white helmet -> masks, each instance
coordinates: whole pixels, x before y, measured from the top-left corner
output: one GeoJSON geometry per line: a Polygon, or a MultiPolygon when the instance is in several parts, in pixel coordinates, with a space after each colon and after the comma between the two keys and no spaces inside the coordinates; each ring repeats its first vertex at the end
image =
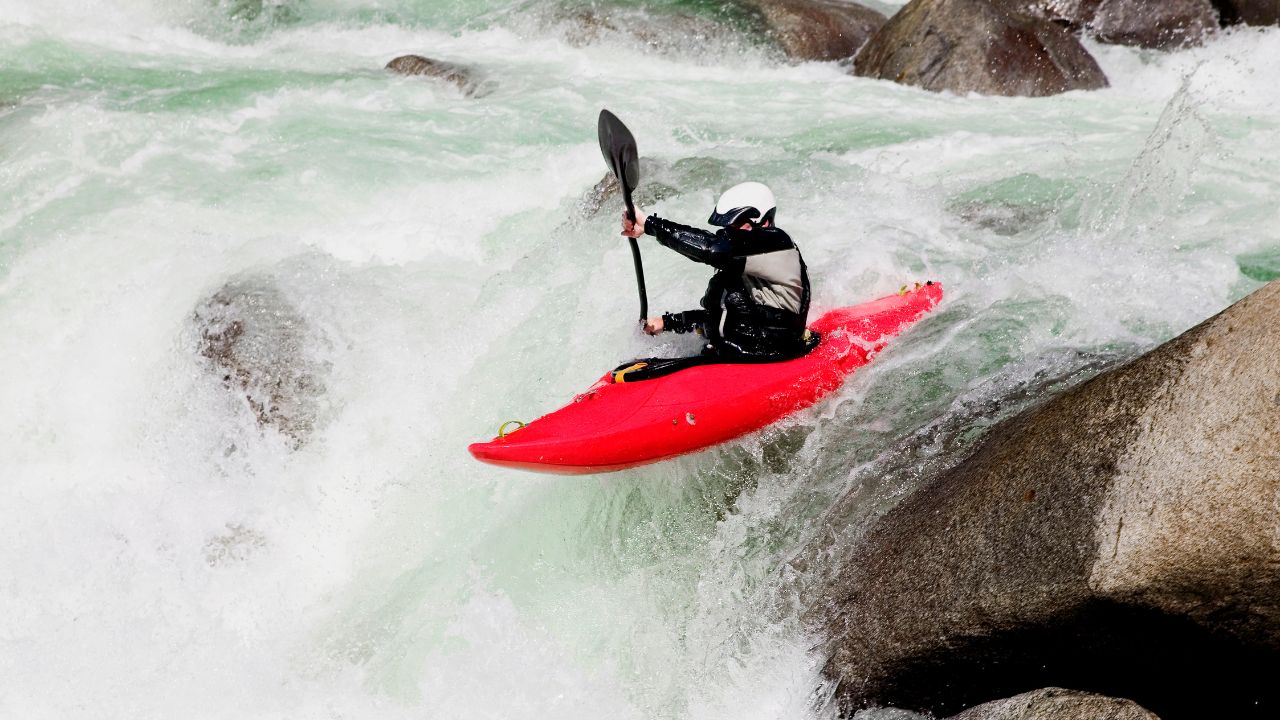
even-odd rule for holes
{"type": "Polygon", "coordinates": [[[708,222],[713,225],[724,227],[734,227],[749,220],[754,224],[773,219],[776,208],[774,195],[768,187],[758,182],[744,182],[729,189],[721,195],[708,222]]]}

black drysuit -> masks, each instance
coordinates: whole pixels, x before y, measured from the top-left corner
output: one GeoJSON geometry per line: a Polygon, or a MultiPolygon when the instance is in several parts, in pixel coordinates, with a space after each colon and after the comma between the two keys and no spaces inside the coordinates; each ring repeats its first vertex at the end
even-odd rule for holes
{"type": "Polygon", "coordinates": [[[749,230],[727,228],[714,233],[682,225],[650,215],[646,221],[645,232],[662,244],[697,262],[709,265],[717,269],[701,302],[701,309],[663,315],[664,329],[680,333],[698,330],[708,338],[710,352],[725,356],[747,356],[758,359],[780,359],[799,356],[806,351],[805,331],[810,299],[810,286],[805,265],[797,247],[786,233],[775,227],[759,227],[749,230]]]}

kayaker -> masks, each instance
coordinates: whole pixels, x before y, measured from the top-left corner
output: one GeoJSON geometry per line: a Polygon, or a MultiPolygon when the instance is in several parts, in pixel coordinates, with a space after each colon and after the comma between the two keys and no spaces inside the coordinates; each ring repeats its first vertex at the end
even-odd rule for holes
{"type": "Polygon", "coordinates": [[[622,235],[636,239],[643,234],[652,235],[662,244],[695,261],[717,268],[701,301],[701,308],[649,318],[644,325],[648,334],[700,332],[709,342],[704,352],[762,360],[785,359],[803,354],[807,348],[806,325],[810,299],[810,285],[804,260],[792,239],[774,224],[776,201],[770,189],[759,182],[744,182],[722,193],[708,222],[722,228],[714,233],[682,225],[637,210],[634,222],[624,213],[622,235]]]}

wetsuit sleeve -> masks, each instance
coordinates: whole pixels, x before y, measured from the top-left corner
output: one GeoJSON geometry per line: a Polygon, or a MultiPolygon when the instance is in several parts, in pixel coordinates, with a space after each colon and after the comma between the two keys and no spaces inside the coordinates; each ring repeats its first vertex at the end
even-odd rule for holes
{"type": "Polygon", "coordinates": [[[666,313],[662,316],[663,320],[663,330],[680,334],[695,331],[706,322],[708,313],[704,310],[691,310],[677,313],[666,313]]]}
{"type": "Polygon", "coordinates": [[[645,233],[653,236],[663,245],[680,253],[689,259],[718,268],[723,268],[735,259],[734,246],[725,233],[714,233],[678,224],[650,214],[645,224],[645,233]]]}
{"type": "Polygon", "coordinates": [[[713,233],[679,224],[651,215],[646,220],[645,233],[653,236],[662,244],[697,262],[707,264],[722,270],[731,267],[734,262],[750,256],[795,248],[794,244],[787,234],[776,228],[765,228],[752,230],[726,229],[713,233]]]}

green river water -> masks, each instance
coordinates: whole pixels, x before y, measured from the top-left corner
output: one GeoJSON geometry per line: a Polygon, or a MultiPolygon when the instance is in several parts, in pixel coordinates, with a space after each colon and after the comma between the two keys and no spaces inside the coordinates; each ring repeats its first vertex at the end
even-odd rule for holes
{"type": "MultiPolygon", "coordinates": [[[[654,50],[616,30],[582,44],[549,3],[322,0],[287,2],[0,0],[0,716],[30,718],[803,718],[829,715],[804,613],[824,564],[790,562],[835,526],[837,551],[868,519],[974,442],[992,422],[1062,386],[1175,335],[1280,274],[1280,30],[1234,29],[1201,48],[1168,55],[1091,44],[1113,87],[1043,99],[956,97],[851,77],[834,63],[786,64],[751,34],[749,16],[722,16],[746,34],[654,50]],[[769,182],[779,199],[778,219],[805,251],[818,310],[867,300],[925,278],[945,283],[946,301],[826,401],[768,430],[712,450],[634,471],[580,478],[529,475],[476,464],[464,449],[512,417],[527,420],[564,402],[622,359],[689,346],[638,335],[630,253],[618,233],[616,200],[595,212],[582,199],[605,172],[594,134],[601,106],[621,115],[654,165],[641,197],[664,216],[699,223],[723,188],[747,178],[769,182]],[[227,282],[270,288],[304,328],[289,356],[319,379],[306,404],[311,435],[299,446],[257,420],[200,357],[196,308],[227,282]],[[388,59],[411,51],[476,67],[480,93],[381,71],[388,59]]],[[[693,307],[707,271],[648,243],[645,258],[654,310],[693,307]]],[[[674,10],[722,18],[715,2],[621,6],[631,23],[674,10]]]]}

